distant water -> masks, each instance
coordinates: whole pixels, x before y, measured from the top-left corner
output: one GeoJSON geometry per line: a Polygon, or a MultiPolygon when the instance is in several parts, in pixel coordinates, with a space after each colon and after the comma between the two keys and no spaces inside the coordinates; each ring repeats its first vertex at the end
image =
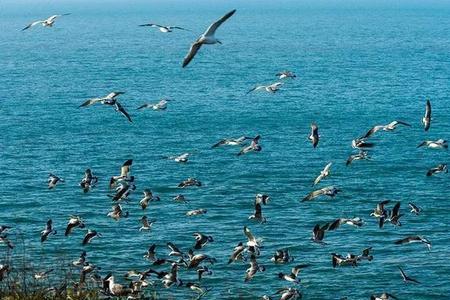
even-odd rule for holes
{"type": "MultiPolygon", "coordinates": [[[[4,9],[0,19],[0,136],[2,188],[0,223],[14,226],[14,232],[25,234],[26,254],[42,269],[63,259],[72,261],[86,248],[89,261],[102,267],[102,275],[111,270],[123,282],[121,275],[130,269],[145,269],[150,266],[142,257],[151,243],[156,243],[158,256],[167,255],[166,242],[172,241],[186,251],[194,244],[192,233],[199,231],[215,237],[203,252],[217,258],[213,276],[205,277],[202,285],[213,288],[207,299],[256,299],[289,284],[276,278],[277,272],[288,272],[296,263],[309,263],[313,266],[303,271],[301,288],[305,299],[368,299],[372,293],[390,292],[402,299],[450,299],[449,175],[426,178],[426,170],[439,163],[450,162],[448,151],[433,151],[415,148],[424,139],[449,138],[450,124],[448,98],[450,94],[450,9],[409,9],[405,7],[371,9],[305,8],[291,3],[288,7],[250,7],[233,2],[234,6],[221,3],[216,7],[184,7],[182,3],[173,10],[149,5],[130,12],[120,6],[104,8],[95,13],[86,6],[71,5],[73,14],[58,20],[53,30],[37,27],[25,32],[19,32],[30,21],[65,11],[56,6],[33,3],[23,9],[4,9]],[[138,188],[124,208],[131,216],[116,222],[106,216],[111,206],[107,187],[108,177],[118,173],[121,164],[131,157],[134,161],[133,169],[138,188]],[[244,224],[265,241],[259,262],[268,268],[248,283],[242,282],[248,265],[240,263],[226,264],[234,246],[245,239],[242,230],[244,224]],[[386,124],[395,119],[411,122],[413,127],[376,135],[372,161],[361,161],[346,168],[345,160],[352,152],[350,142],[375,124],[386,124]],[[181,62],[191,43],[210,23],[235,6],[239,11],[217,32],[224,45],[203,47],[188,68],[181,69],[181,62]],[[369,213],[381,199],[401,200],[402,226],[396,229],[389,224],[381,231],[369,213]],[[312,190],[311,182],[328,162],[333,162],[332,173],[320,186],[335,185],[343,190],[335,199],[321,199],[302,204],[298,200],[312,190]],[[211,145],[223,137],[236,137],[261,134],[262,153],[237,157],[238,148],[210,149],[211,145]],[[361,229],[343,227],[326,235],[326,246],[310,242],[311,231],[316,223],[357,216],[367,222],[361,229]],[[135,121],[131,124],[111,109],[103,107],[77,108],[85,99],[106,94],[111,91],[126,91],[120,99],[135,121]],[[80,245],[84,233],[79,229],[66,239],[63,234],[68,217],[73,214],[83,216],[89,228],[98,230],[104,236],[85,248],[80,245]],[[330,253],[357,253],[369,246],[373,247],[374,260],[353,268],[332,268],[330,253]],[[151,188],[163,200],[151,204],[144,214],[157,220],[151,233],[138,233],[139,219],[143,214],[138,204],[143,188],[151,188]],[[278,94],[257,93],[245,95],[246,91],[257,83],[270,83],[276,81],[275,73],[284,69],[295,71],[298,79],[287,81],[278,94]],[[272,199],[262,210],[269,222],[262,225],[248,220],[256,193],[267,193],[272,199]],[[100,177],[100,186],[85,195],[77,185],[87,167],[100,177]],[[179,31],[168,34],[136,26],[149,21],[188,27],[196,33],[179,31]],[[421,244],[398,246],[392,242],[412,234],[424,235],[434,244],[431,253],[421,244]],[[269,259],[277,248],[289,248],[296,261],[287,265],[273,265],[269,259]],[[144,102],[155,102],[162,97],[173,98],[164,112],[134,110],[144,102]],[[59,233],[41,245],[38,236],[48,218],[52,218],[59,233]],[[433,105],[433,121],[429,132],[424,132],[420,123],[427,97],[433,105]],[[309,126],[314,120],[319,126],[321,138],[318,148],[314,150],[308,140],[309,126]],[[203,182],[203,187],[180,190],[175,186],[188,177],[195,177],[203,182]],[[67,180],[54,190],[46,190],[46,180],[50,171],[67,180]],[[160,158],[186,152],[193,153],[189,163],[182,165],[160,158]],[[422,285],[404,285],[397,269],[398,264],[422,285]],[[406,204],[411,201],[424,208],[420,217],[410,214],[406,204]],[[205,216],[185,217],[186,210],[208,208],[205,216]],[[191,201],[187,204],[174,203],[171,198],[181,192],[191,201]]],[[[163,298],[186,299],[187,289],[162,290],[163,298]]],[[[180,271],[184,283],[195,279],[197,273],[180,271]]],[[[15,255],[20,256],[23,248],[18,240],[15,255]]]]}

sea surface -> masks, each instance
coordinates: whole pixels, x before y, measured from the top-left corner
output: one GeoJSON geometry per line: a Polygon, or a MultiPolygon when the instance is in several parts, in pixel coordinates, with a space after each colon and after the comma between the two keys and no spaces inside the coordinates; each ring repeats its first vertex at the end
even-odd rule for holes
{"type": "MultiPolygon", "coordinates": [[[[204,278],[201,285],[212,288],[205,299],[258,299],[290,284],[277,278],[277,272],[287,272],[298,263],[312,264],[300,274],[303,299],[367,299],[374,293],[388,292],[402,299],[450,299],[449,173],[426,178],[426,170],[440,163],[450,163],[448,151],[416,148],[421,141],[450,138],[450,6],[443,4],[410,6],[406,3],[371,5],[352,2],[345,6],[284,1],[279,4],[235,1],[207,2],[103,2],[0,1],[0,155],[1,195],[0,224],[13,226],[10,236],[14,243],[13,260],[24,256],[36,268],[44,270],[79,257],[82,250],[88,251],[88,261],[101,267],[101,276],[111,271],[119,282],[126,283],[122,275],[130,269],[145,270],[151,265],[143,257],[150,245],[156,243],[158,257],[169,254],[165,244],[170,240],[186,252],[194,243],[193,232],[209,234],[215,239],[200,251],[216,258],[213,275],[204,278]],[[137,190],[122,207],[131,215],[116,222],[106,216],[112,206],[107,183],[126,159],[133,159],[132,173],[136,178],[137,190]],[[245,224],[264,244],[258,262],[267,268],[247,283],[243,283],[247,263],[226,264],[235,244],[247,241],[242,231],[245,224]],[[375,125],[401,120],[413,125],[375,134],[371,161],[357,161],[346,168],[345,161],[352,152],[351,141],[375,125]],[[216,32],[223,45],[204,46],[186,69],[180,67],[192,41],[213,21],[235,7],[238,11],[216,32]],[[369,216],[377,202],[386,199],[401,201],[402,226],[378,228],[377,220],[369,216]],[[360,228],[345,226],[325,235],[326,246],[311,242],[312,227],[342,217],[362,217],[366,223],[360,228]],[[240,147],[211,148],[220,138],[261,135],[262,152],[237,157],[240,147]],[[331,174],[317,188],[333,185],[343,190],[334,199],[323,198],[301,203],[300,199],[313,190],[312,182],[328,162],[332,162],[331,174]],[[124,91],[119,100],[133,118],[133,124],[107,106],[77,107],[87,99],[105,95],[112,91],[124,91]],[[358,254],[366,247],[373,247],[374,261],[361,263],[358,267],[332,267],[330,253],[358,254]],[[63,235],[69,215],[81,215],[88,227],[104,234],[84,248],[81,244],[85,231],[77,229],[68,238],[63,235]],[[286,69],[296,72],[297,79],[286,80],[278,93],[255,92],[245,95],[252,86],[277,82],[276,73],[286,69]],[[271,202],[262,208],[267,221],[264,225],[248,220],[256,193],[268,193],[271,202]],[[53,28],[36,27],[20,32],[27,23],[58,13],[73,13],[57,20],[53,28]],[[87,167],[101,180],[91,192],[84,194],[78,185],[87,167]],[[418,233],[433,242],[431,252],[422,244],[394,245],[394,241],[418,233]],[[286,265],[274,265],[269,259],[279,248],[288,248],[296,260],[286,265]],[[191,30],[164,34],[155,29],[136,26],[148,22],[181,26],[191,30]],[[164,96],[172,99],[166,111],[136,110],[143,102],[155,103],[164,96]],[[162,198],[142,211],[138,203],[146,187],[162,198]],[[425,132],[420,122],[425,110],[425,99],[431,99],[433,118],[430,131],[425,132]],[[58,233],[40,244],[40,232],[51,217],[58,233]],[[321,139],[315,150],[308,140],[311,122],[317,122],[321,139]],[[142,215],[157,219],[150,232],[138,232],[142,215]],[[190,162],[182,165],[161,157],[191,152],[190,162]],[[203,186],[178,189],[177,184],[190,176],[201,180],[203,186]],[[46,189],[49,172],[66,179],[53,190],[46,189]],[[422,284],[403,284],[397,265],[422,284]],[[419,216],[409,213],[408,202],[413,202],[424,209],[419,216]],[[186,217],[187,210],[205,208],[207,215],[186,217]],[[171,198],[182,192],[190,202],[176,204],[171,198]]],[[[161,298],[188,299],[196,294],[183,287],[166,289],[159,287],[161,298]]],[[[180,270],[180,277],[185,283],[196,279],[195,271],[180,270]]],[[[6,257],[6,246],[0,245],[0,257],[6,257]]],[[[62,271],[53,272],[49,280],[57,278],[62,271]]]]}

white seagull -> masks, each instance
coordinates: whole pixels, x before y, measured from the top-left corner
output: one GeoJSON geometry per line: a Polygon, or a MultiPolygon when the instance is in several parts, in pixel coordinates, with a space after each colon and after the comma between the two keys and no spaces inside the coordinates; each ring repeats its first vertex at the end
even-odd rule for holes
{"type": "Polygon", "coordinates": [[[205,45],[212,44],[221,43],[214,35],[217,29],[229,18],[237,11],[234,9],[226,14],[218,20],[210,25],[206,31],[192,44],[188,53],[183,61],[182,68],[186,67],[194,57],[203,44],[207,44],[205,45]]]}
{"type": "Polygon", "coordinates": [[[41,20],[35,21],[29,24],[24,28],[21,30],[23,31],[28,29],[36,25],[40,24],[45,27],[53,27],[53,25],[57,18],[63,16],[70,15],[70,13],[66,13],[68,14],[56,15],[50,16],[50,17],[44,20],[41,20]]]}
{"type": "Polygon", "coordinates": [[[138,26],[142,27],[149,27],[158,28],[161,32],[166,33],[173,32],[173,29],[177,29],[181,30],[190,31],[190,30],[177,26],[166,26],[152,23],[149,23],[140,25],[138,26]]]}
{"type": "Polygon", "coordinates": [[[270,85],[262,85],[256,86],[248,91],[247,94],[248,94],[254,91],[264,90],[269,93],[274,93],[278,91],[283,84],[282,82],[276,82],[270,85]]]}
{"type": "Polygon", "coordinates": [[[161,99],[158,103],[154,104],[152,104],[148,103],[144,104],[137,108],[139,110],[147,108],[149,109],[158,110],[163,110],[167,109],[167,104],[169,100],[170,99],[161,99]]]}

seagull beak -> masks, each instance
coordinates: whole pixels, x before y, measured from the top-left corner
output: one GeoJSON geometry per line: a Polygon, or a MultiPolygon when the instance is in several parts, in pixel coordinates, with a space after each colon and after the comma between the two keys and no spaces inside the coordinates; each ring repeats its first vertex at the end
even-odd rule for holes
{"type": "Polygon", "coordinates": [[[217,39],[217,43],[220,43],[218,44],[222,45],[222,42],[218,40],[217,39]]]}

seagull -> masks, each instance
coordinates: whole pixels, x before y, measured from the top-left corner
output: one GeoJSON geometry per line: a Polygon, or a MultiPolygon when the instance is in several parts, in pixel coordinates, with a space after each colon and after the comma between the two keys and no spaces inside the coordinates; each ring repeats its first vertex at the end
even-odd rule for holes
{"type": "Polygon", "coordinates": [[[216,31],[219,27],[221,25],[237,11],[234,9],[226,14],[218,20],[210,25],[206,31],[192,44],[188,53],[183,61],[182,68],[186,67],[194,57],[202,45],[214,44],[218,43],[221,44],[221,42],[214,36],[216,31]]]}
{"type": "Polygon", "coordinates": [[[422,119],[422,123],[424,126],[424,130],[427,131],[429,130],[431,123],[431,105],[430,100],[427,100],[426,105],[425,114],[423,118],[422,119]]]}
{"type": "Polygon", "coordinates": [[[279,77],[279,79],[291,78],[293,79],[297,77],[293,72],[286,70],[284,71],[282,71],[276,74],[275,76],[279,77]]]}
{"type": "Polygon", "coordinates": [[[371,159],[367,151],[361,151],[357,154],[353,154],[349,156],[346,162],[346,166],[348,166],[355,160],[369,160],[371,159]]]}
{"type": "Polygon", "coordinates": [[[205,209],[194,209],[196,210],[191,210],[186,213],[187,216],[191,216],[202,215],[207,213],[207,210],[205,209]]]}
{"type": "Polygon", "coordinates": [[[367,261],[372,261],[373,259],[373,255],[370,255],[370,253],[372,249],[372,247],[368,247],[370,248],[367,248],[362,251],[362,255],[358,256],[357,259],[359,261],[365,259],[369,260],[367,261]]]}
{"type": "Polygon", "coordinates": [[[322,195],[332,197],[330,198],[334,198],[341,190],[333,186],[330,186],[314,191],[310,193],[301,200],[301,202],[310,201],[322,195]]]}
{"type": "Polygon", "coordinates": [[[254,214],[248,217],[250,218],[247,219],[252,219],[257,220],[262,223],[264,223],[266,222],[266,218],[262,216],[262,204],[266,205],[269,199],[269,198],[267,195],[257,194],[255,198],[254,204],[255,210],[254,214]]]}
{"type": "Polygon", "coordinates": [[[357,227],[359,227],[363,226],[364,223],[362,219],[358,217],[350,219],[345,218],[341,218],[335,220],[335,221],[331,223],[329,229],[327,230],[335,230],[340,227],[340,225],[346,224],[349,225],[357,227]]]}
{"type": "Polygon", "coordinates": [[[378,125],[373,127],[362,137],[363,139],[371,137],[373,134],[381,130],[386,131],[392,131],[396,129],[398,125],[402,125],[406,126],[411,127],[411,125],[405,122],[396,120],[386,125],[378,125]]]}
{"type": "Polygon", "coordinates": [[[202,183],[198,180],[194,178],[189,178],[183,181],[179,184],[178,185],[179,188],[183,188],[191,186],[198,186],[198,187],[202,185],[202,183]]]}
{"type": "Polygon", "coordinates": [[[250,140],[254,140],[252,139],[254,138],[250,137],[243,136],[235,139],[234,138],[230,139],[223,139],[218,142],[211,147],[214,148],[221,146],[227,145],[231,146],[235,146],[243,144],[245,141],[250,140]]]}
{"type": "Polygon", "coordinates": [[[387,292],[384,293],[379,296],[373,295],[371,295],[370,300],[387,300],[392,299],[397,300],[398,298],[389,293],[385,293],[387,292]]]}
{"type": "Polygon", "coordinates": [[[70,13],[65,13],[67,14],[55,15],[51,16],[48,18],[44,20],[41,20],[35,21],[29,24],[24,28],[21,30],[23,31],[28,29],[36,25],[40,24],[45,27],[53,27],[54,24],[57,18],[63,16],[70,15],[70,13]]]}
{"type": "Polygon", "coordinates": [[[448,173],[448,169],[447,164],[440,164],[432,168],[427,171],[426,176],[431,176],[435,174],[442,173],[448,173]]]}
{"type": "Polygon", "coordinates": [[[300,278],[298,278],[298,275],[302,270],[303,269],[310,266],[309,264],[301,264],[292,268],[291,272],[290,274],[278,273],[278,277],[285,280],[293,283],[298,284],[300,283],[300,278]]]}
{"type": "Polygon", "coordinates": [[[108,290],[111,296],[126,296],[130,294],[131,294],[132,290],[129,288],[124,287],[124,286],[117,283],[115,283],[113,274],[112,273],[108,273],[104,280],[108,282],[108,290]]]}
{"type": "Polygon", "coordinates": [[[399,220],[403,214],[399,214],[400,204],[402,203],[398,202],[397,202],[394,207],[389,216],[385,221],[385,222],[388,221],[394,225],[395,226],[401,226],[401,224],[399,220]]]}
{"type": "Polygon", "coordinates": [[[190,154],[188,153],[183,153],[183,154],[175,156],[164,156],[163,158],[170,160],[172,160],[176,162],[183,163],[184,163],[188,162],[188,158],[190,154]]]}
{"type": "Polygon", "coordinates": [[[384,221],[387,217],[387,210],[383,207],[391,201],[389,200],[385,200],[380,202],[379,202],[376,207],[370,215],[376,218],[379,218],[379,228],[382,228],[384,224],[384,221]]]}
{"type": "Polygon", "coordinates": [[[79,107],[86,107],[98,103],[109,106],[114,107],[115,110],[120,113],[127,118],[129,122],[133,122],[130,116],[120,103],[119,103],[117,99],[116,98],[120,95],[125,93],[123,92],[111,92],[111,93],[103,97],[90,99],[81,104],[79,107]]]}
{"type": "Polygon", "coordinates": [[[72,262],[72,265],[77,267],[81,267],[86,265],[86,259],[87,253],[86,251],[82,251],[82,252],[79,258],[76,260],[72,262]]]}
{"type": "Polygon", "coordinates": [[[269,93],[274,93],[278,91],[281,87],[284,84],[281,82],[275,82],[275,83],[268,85],[262,85],[256,86],[249,90],[246,94],[248,94],[254,91],[264,90],[265,91],[269,93]]]}
{"type": "Polygon", "coordinates": [[[320,173],[320,174],[314,181],[312,185],[312,186],[316,185],[323,179],[328,176],[329,176],[330,172],[330,170],[332,163],[328,163],[320,173]]]}
{"type": "Polygon", "coordinates": [[[256,257],[253,253],[250,258],[250,265],[248,269],[247,268],[246,273],[244,281],[247,282],[251,280],[258,271],[260,272],[264,272],[265,271],[265,267],[261,265],[258,264],[256,260],[256,257]]]}
{"type": "Polygon", "coordinates": [[[312,231],[313,235],[311,239],[315,242],[321,244],[325,244],[323,241],[324,236],[326,229],[327,231],[329,227],[329,223],[324,224],[326,225],[320,226],[320,224],[316,224],[312,231]]]}
{"type": "Polygon", "coordinates": [[[349,265],[355,267],[357,266],[358,256],[354,255],[349,253],[347,256],[343,256],[339,254],[333,253],[331,253],[332,258],[332,262],[333,268],[336,268],[338,266],[347,266],[349,265]]]}
{"type": "Polygon", "coordinates": [[[430,252],[432,246],[430,241],[423,237],[417,235],[415,236],[409,236],[403,239],[395,241],[394,243],[398,245],[406,244],[411,243],[415,243],[419,242],[425,244],[430,252]]]}
{"type": "Polygon", "coordinates": [[[149,202],[156,201],[160,201],[160,197],[158,196],[153,196],[153,195],[150,189],[144,189],[143,194],[144,194],[144,198],[139,202],[140,205],[143,210],[146,209],[149,203],[149,202]]]}
{"type": "Polygon", "coordinates": [[[446,140],[442,139],[439,139],[435,141],[429,141],[431,140],[424,141],[420,144],[417,147],[417,148],[425,146],[428,148],[435,149],[447,149],[448,147],[448,143],[446,140]]]}
{"type": "Polygon", "coordinates": [[[91,230],[89,229],[84,238],[82,242],[83,247],[85,245],[86,245],[91,242],[92,239],[96,237],[101,237],[101,234],[94,230],[91,230]]]}
{"type": "Polygon", "coordinates": [[[35,280],[39,280],[47,278],[48,274],[54,271],[54,269],[51,269],[49,270],[35,273],[33,276],[35,280]]]}
{"type": "Polygon", "coordinates": [[[161,99],[158,103],[154,104],[150,104],[148,103],[144,104],[137,108],[138,110],[145,109],[150,109],[150,108],[154,110],[163,110],[167,109],[167,106],[169,99],[161,99]]]}
{"type": "Polygon", "coordinates": [[[260,241],[257,239],[255,237],[247,226],[244,226],[244,233],[248,240],[246,244],[248,247],[252,247],[259,248],[260,246],[260,241]]]}
{"type": "Polygon", "coordinates": [[[235,261],[240,260],[243,258],[243,254],[245,249],[245,247],[242,242],[239,242],[237,246],[235,247],[234,248],[232,253],[228,261],[228,264],[230,264],[235,261]]]}
{"type": "Polygon", "coordinates": [[[45,229],[41,232],[41,243],[42,243],[47,240],[47,239],[50,234],[54,235],[58,232],[53,228],[52,223],[52,219],[49,219],[46,224],[46,225],[45,229]]]}
{"type": "Polygon", "coordinates": [[[409,212],[416,214],[414,215],[419,215],[419,214],[422,210],[422,208],[418,207],[418,206],[411,202],[408,204],[411,209],[411,211],[409,212]]]}
{"type": "Polygon", "coordinates": [[[116,221],[117,221],[122,217],[126,218],[129,216],[129,212],[128,211],[124,213],[120,204],[114,204],[116,205],[112,206],[112,211],[107,214],[107,216],[112,218],[116,221]]]}
{"type": "Polygon", "coordinates": [[[178,278],[178,265],[175,263],[173,263],[171,267],[171,268],[170,272],[163,277],[162,282],[165,288],[169,288],[171,285],[176,284],[177,286],[181,286],[182,285],[182,281],[178,278]]]}
{"type": "Polygon", "coordinates": [[[252,141],[250,145],[242,148],[238,154],[236,155],[238,156],[251,152],[260,152],[262,149],[263,148],[259,145],[260,135],[257,135],[252,141]]]}
{"type": "Polygon", "coordinates": [[[193,248],[198,250],[204,247],[208,242],[212,242],[214,241],[212,237],[213,236],[208,236],[203,234],[199,232],[196,232],[192,234],[195,237],[196,243],[195,243],[193,248]]]}
{"type": "Polygon", "coordinates": [[[156,220],[148,220],[147,216],[144,215],[141,219],[142,225],[142,227],[140,227],[139,231],[148,230],[150,230],[152,226],[156,220]]]}
{"type": "Polygon", "coordinates": [[[399,269],[404,282],[405,283],[414,282],[412,283],[420,284],[420,282],[415,279],[408,276],[406,274],[403,269],[399,266],[398,265],[398,269],[399,269]]]}
{"type": "Polygon", "coordinates": [[[275,253],[271,259],[272,262],[281,264],[291,262],[295,259],[291,256],[288,249],[279,249],[281,250],[276,250],[275,253]]]}
{"type": "Polygon", "coordinates": [[[85,174],[83,178],[79,184],[80,184],[80,186],[86,194],[92,187],[94,187],[97,183],[99,178],[93,175],[91,170],[90,169],[86,169],[85,172],[85,174]]]}
{"type": "Polygon", "coordinates": [[[190,30],[177,26],[165,26],[152,23],[149,23],[140,25],[138,26],[142,27],[149,27],[158,28],[161,32],[166,33],[173,32],[173,29],[177,29],[181,30],[190,31],[190,30]]]}
{"type": "Polygon", "coordinates": [[[206,261],[212,264],[213,264],[217,261],[215,259],[208,256],[204,254],[198,254],[194,255],[194,253],[192,249],[191,248],[188,252],[189,262],[187,266],[188,269],[192,269],[198,267],[203,261],[207,262],[206,261]]]}
{"type": "Polygon", "coordinates": [[[58,182],[64,182],[64,179],[61,178],[55,175],[50,173],[48,177],[48,189],[52,189],[56,186],[58,182]]]}
{"type": "Polygon", "coordinates": [[[364,149],[373,148],[375,144],[373,143],[368,142],[363,138],[359,138],[352,140],[352,148],[359,149],[364,149]]]}
{"type": "Polygon", "coordinates": [[[130,159],[126,161],[125,161],[121,167],[121,172],[119,176],[115,176],[111,177],[109,187],[112,188],[113,188],[118,181],[126,181],[130,179],[129,175],[133,161],[134,160],[130,159]]]}
{"type": "Polygon", "coordinates": [[[172,242],[168,242],[167,245],[167,246],[170,250],[171,252],[167,255],[172,256],[179,256],[181,257],[186,256],[179,250],[180,249],[176,247],[172,242]]]}
{"type": "Polygon", "coordinates": [[[108,194],[107,196],[112,198],[113,201],[119,201],[123,200],[127,201],[127,199],[132,192],[137,188],[134,184],[134,176],[130,176],[130,178],[128,182],[121,182],[117,188],[116,189],[116,193],[117,194],[113,195],[108,194]]]}
{"type": "Polygon", "coordinates": [[[318,130],[318,126],[314,123],[312,123],[311,126],[311,133],[308,139],[312,142],[313,148],[316,148],[318,144],[320,136],[319,135],[318,130]]]}
{"type": "Polygon", "coordinates": [[[82,228],[86,227],[85,226],[84,222],[82,220],[79,216],[70,216],[65,232],[65,236],[67,236],[71,233],[73,229],[77,227],[82,228]]]}

